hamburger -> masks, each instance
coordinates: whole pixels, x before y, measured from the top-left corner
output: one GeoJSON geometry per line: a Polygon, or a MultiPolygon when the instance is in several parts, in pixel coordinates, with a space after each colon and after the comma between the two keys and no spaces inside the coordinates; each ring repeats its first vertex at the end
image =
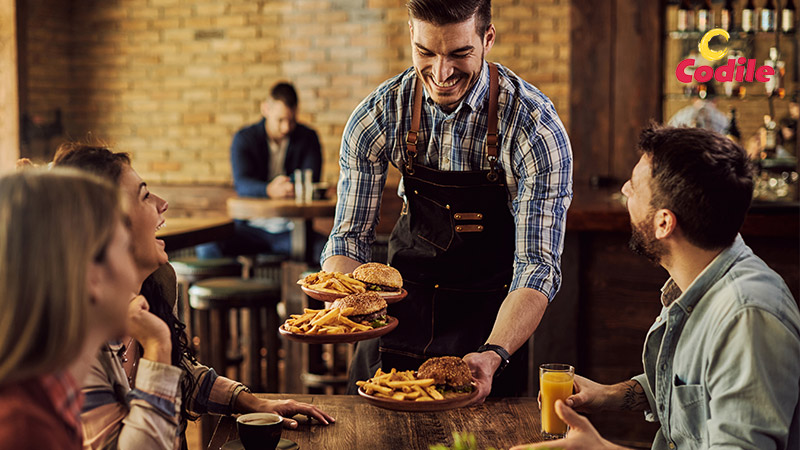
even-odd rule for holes
{"type": "Polygon", "coordinates": [[[434,379],[434,383],[439,391],[443,393],[451,392],[458,393],[468,393],[473,391],[471,370],[465,361],[461,357],[447,356],[431,358],[424,362],[419,368],[417,372],[417,378],[421,379],[428,378],[434,379]]]}
{"type": "Polygon", "coordinates": [[[387,313],[387,302],[375,292],[368,291],[366,292],[353,294],[337,299],[332,303],[331,308],[338,308],[341,310],[345,308],[353,308],[352,312],[346,316],[349,320],[376,328],[387,324],[386,311],[387,313]]]}
{"type": "Polygon", "coordinates": [[[403,280],[399,271],[387,265],[376,263],[368,263],[358,266],[352,273],[352,277],[364,283],[368,291],[385,292],[400,292],[403,285],[403,280]]]}

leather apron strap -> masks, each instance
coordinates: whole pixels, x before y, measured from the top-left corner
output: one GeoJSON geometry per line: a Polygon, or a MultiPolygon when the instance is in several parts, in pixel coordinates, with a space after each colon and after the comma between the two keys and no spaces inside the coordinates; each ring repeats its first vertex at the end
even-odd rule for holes
{"type": "MultiPolygon", "coordinates": [[[[490,166],[490,170],[486,178],[493,183],[498,177],[496,167],[498,156],[498,102],[499,78],[497,66],[493,63],[488,63],[490,77],[486,151],[486,156],[490,166]]],[[[418,153],[418,139],[420,128],[422,101],[422,82],[418,75],[415,84],[412,111],[411,127],[406,136],[406,163],[405,167],[407,175],[414,175],[414,166],[418,153]]]]}

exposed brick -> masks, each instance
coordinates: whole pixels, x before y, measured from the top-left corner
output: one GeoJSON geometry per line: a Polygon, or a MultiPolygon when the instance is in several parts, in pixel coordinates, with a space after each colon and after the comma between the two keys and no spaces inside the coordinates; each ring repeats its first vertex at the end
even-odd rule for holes
{"type": "MultiPolygon", "coordinates": [[[[71,136],[81,136],[90,130],[132,153],[138,171],[150,182],[189,184],[230,184],[229,145],[235,131],[259,118],[259,104],[274,81],[292,80],[301,95],[299,118],[318,130],[323,148],[325,164],[322,178],[333,183],[338,175],[338,153],[344,125],[356,105],[380,83],[411,66],[406,7],[403,0],[120,0],[113,2],[63,2],[59,0],[40,0],[29,19],[28,36],[28,99],[24,109],[49,117],[57,106],[65,110],[65,123],[71,136]]],[[[494,0],[494,16],[499,38],[488,58],[502,63],[549,95],[565,120],[569,104],[569,2],[565,0],[494,0]]]]}

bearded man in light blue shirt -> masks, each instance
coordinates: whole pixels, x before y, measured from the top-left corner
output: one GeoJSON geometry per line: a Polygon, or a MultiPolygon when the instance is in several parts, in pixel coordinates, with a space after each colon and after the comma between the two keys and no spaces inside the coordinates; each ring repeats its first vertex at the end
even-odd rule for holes
{"type": "Polygon", "coordinates": [[[603,439],[586,419],[575,412],[643,410],[647,420],[661,423],[653,444],[653,449],[800,449],[800,410],[797,405],[800,388],[800,311],[784,281],[747,247],[738,233],[752,198],[753,182],[745,150],[719,134],[700,129],[650,127],[641,134],[640,147],[644,154],[621,190],[625,194],[632,227],[631,248],[666,269],[671,276],[662,289],[662,311],[649,330],[643,352],[644,373],[617,385],[602,385],[576,375],[574,395],[556,405],[556,412],[572,427],[566,439],[521,448],[610,449],[619,447],[603,439]]]}

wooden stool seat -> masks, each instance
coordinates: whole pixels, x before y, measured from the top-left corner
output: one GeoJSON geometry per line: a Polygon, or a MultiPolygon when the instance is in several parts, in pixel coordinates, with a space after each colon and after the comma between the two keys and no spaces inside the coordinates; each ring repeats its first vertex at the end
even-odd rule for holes
{"type": "Polygon", "coordinates": [[[196,283],[189,288],[189,298],[191,307],[199,313],[198,333],[200,342],[200,360],[223,374],[228,362],[226,355],[229,344],[235,341],[238,336],[245,336],[250,388],[258,392],[278,392],[278,354],[280,345],[278,335],[279,318],[276,308],[281,299],[281,287],[279,283],[267,280],[221,277],[207,279],[196,283]],[[237,313],[246,311],[248,326],[243,325],[232,334],[229,329],[229,314],[232,310],[237,313]],[[261,376],[261,349],[266,347],[266,378],[261,376]]]}
{"type": "Polygon", "coordinates": [[[212,277],[217,277],[240,276],[242,272],[242,265],[234,258],[223,258],[199,259],[195,257],[189,258],[177,258],[170,261],[175,270],[178,277],[183,278],[191,283],[212,277]]]}

